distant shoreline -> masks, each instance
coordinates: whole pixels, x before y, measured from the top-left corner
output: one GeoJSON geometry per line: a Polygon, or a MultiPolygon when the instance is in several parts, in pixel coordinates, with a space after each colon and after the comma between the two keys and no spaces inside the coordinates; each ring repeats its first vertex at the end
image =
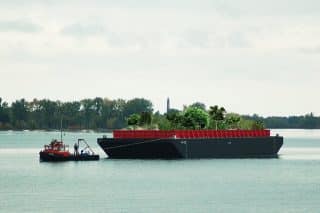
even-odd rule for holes
{"type": "Polygon", "coordinates": [[[264,128],[281,129],[320,129],[320,116],[316,116],[311,112],[304,115],[282,116],[274,116],[264,117],[256,114],[250,115],[243,115],[233,112],[228,112],[224,107],[216,105],[207,107],[205,103],[197,102],[185,106],[182,110],[170,108],[170,100],[167,98],[167,110],[164,114],[154,110],[153,103],[149,100],[142,98],[134,98],[129,100],[119,99],[111,99],[98,97],[91,99],[90,98],[71,102],[52,101],[48,99],[34,99],[28,102],[24,99],[17,100],[9,104],[0,98],[0,131],[5,130],[40,130],[53,131],[60,128],[61,126],[69,131],[89,131],[102,132],[125,128],[129,125],[152,125],[160,129],[173,129],[177,128],[196,129],[204,129],[208,128],[217,129],[231,129],[235,128],[244,129],[260,129],[264,128]]]}

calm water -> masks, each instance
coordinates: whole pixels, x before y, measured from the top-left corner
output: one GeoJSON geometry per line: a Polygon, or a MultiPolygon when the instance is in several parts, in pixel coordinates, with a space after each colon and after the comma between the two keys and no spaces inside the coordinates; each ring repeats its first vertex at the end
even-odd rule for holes
{"type": "Polygon", "coordinates": [[[285,136],[285,144],[281,150],[279,159],[227,159],[193,160],[107,160],[96,144],[96,138],[102,136],[102,133],[66,133],[63,140],[71,146],[77,138],[85,138],[90,144],[103,158],[98,162],[88,162],[40,163],[38,159],[38,152],[44,143],[48,143],[51,138],[59,138],[59,132],[16,132],[10,131],[0,132],[0,212],[147,212],[282,212],[320,212],[320,130],[278,130],[273,132],[285,136]]]}

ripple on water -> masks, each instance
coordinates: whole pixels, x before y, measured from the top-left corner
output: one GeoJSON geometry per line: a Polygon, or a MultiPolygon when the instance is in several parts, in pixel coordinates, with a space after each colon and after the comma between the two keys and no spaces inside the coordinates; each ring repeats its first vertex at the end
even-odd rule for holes
{"type": "Polygon", "coordinates": [[[279,153],[280,159],[297,160],[320,160],[320,148],[317,147],[313,148],[295,147],[292,147],[288,148],[282,148],[279,153]]]}

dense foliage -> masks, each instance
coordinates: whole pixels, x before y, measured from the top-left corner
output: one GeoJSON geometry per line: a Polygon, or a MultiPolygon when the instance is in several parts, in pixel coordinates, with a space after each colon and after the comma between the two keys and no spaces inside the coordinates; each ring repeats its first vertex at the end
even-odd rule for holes
{"type": "Polygon", "coordinates": [[[122,128],[127,125],[127,119],[131,114],[136,113],[148,112],[153,113],[153,106],[150,101],[142,98],[136,98],[127,101],[122,99],[113,100],[107,99],[103,99],[98,97],[93,99],[85,99],[80,101],[68,102],[53,101],[45,99],[41,100],[34,99],[30,103],[23,99],[15,101],[10,106],[0,98],[0,129],[59,129],[61,118],[63,121],[63,128],[72,129],[109,129],[122,128]]]}
{"type": "Polygon", "coordinates": [[[208,127],[209,117],[208,113],[203,109],[198,107],[191,107],[193,106],[186,108],[182,115],[182,126],[183,126],[187,129],[204,129],[208,127]]]}
{"type": "Polygon", "coordinates": [[[165,130],[174,129],[252,129],[273,128],[308,128],[306,129],[320,128],[320,117],[316,117],[311,113],[304,116],[276,117],[269,117],[265,118],[257,115],[249,116],[243,116],[233,113],[228,113],[223,107],[215,106],[210,106],[207,111],[205,104],[198,102],[185,107],[182,111],[175,109],[171,109],[168,113],[162,114],[158,112],[153,113],[153,106],[151,101],[141,98],[135,98],[130,100],[116,99],[118,100],[103,99],[98,97],[93,99],[84,99],[80,101],[67,102],[53,101],[45,99],[39,100],[35,99],[29,102],[23,99],[17,100],[10,105],[0,98],[0,129],[59,129],[61,120],[63,120],[63,128],[72,130],[87,129],[113,129],[126,128],[161,129],[165,130]]]}
{"type": "Polygon", "coordinates": [[[259,120],[248,119],[234,113],[227,113],[223,107],[215,106],[211,106],[208,111],[207,109],[202,107],[198,107],[198,103],[189,106],[185,106],[183,111],[172,109],[166,114],[164,118],[158,118],[157,126],[161,129],[263,129],[264,127],[263,123],[259,120]]]}

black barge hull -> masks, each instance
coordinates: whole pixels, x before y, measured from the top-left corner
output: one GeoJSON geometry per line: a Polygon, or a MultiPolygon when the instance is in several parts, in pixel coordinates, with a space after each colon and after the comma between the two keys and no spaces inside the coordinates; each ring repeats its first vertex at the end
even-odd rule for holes
{"type": "Polygon", "coordinates": [[[170,159],[189,158],[193,159],[200,158],[274,158],[278,157],[278,152],[283,144],[283,137],[275,136],[269,137],[258,137],[236,138],[209,138],[175,139],[171,138],[157,139],[121,138],[98,138],[97,142],[107,155],[109,158],[132,159],[170,159]]]}

